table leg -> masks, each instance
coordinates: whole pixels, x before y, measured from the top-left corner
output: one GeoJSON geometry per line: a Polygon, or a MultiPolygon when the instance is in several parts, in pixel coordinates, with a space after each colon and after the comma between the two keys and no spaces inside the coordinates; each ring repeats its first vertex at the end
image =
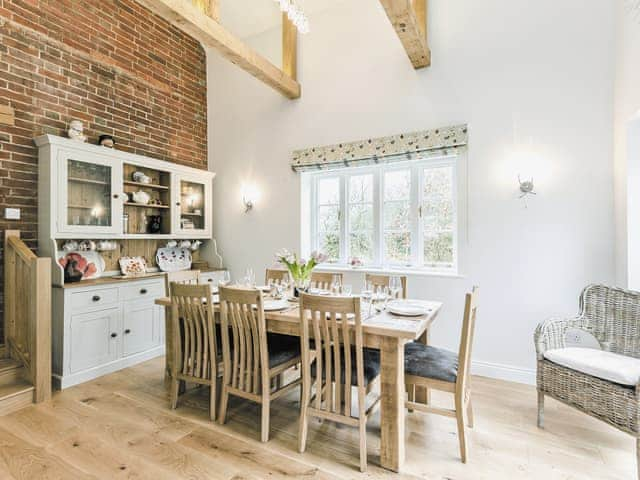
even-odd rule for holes
{"type": "Polygon", "coordinates": [[[383,467],[396,472],[401,471],[405,458],[405,394],[404,371],[404,349],[400,339],[389,337],[383,337],[381,344],[381,446],[380,462],[383,467]]]}
{"type": "MultiPolygon", "coordinates": [[[[426,387],[419,387],[415,386],[415,402],[420,403],[427,405],[431,403],[431,394],[430,390],[426,387]]],[[[418,340],[425,345],[429,345],[429,329],[427,329],[418,340]]]]}

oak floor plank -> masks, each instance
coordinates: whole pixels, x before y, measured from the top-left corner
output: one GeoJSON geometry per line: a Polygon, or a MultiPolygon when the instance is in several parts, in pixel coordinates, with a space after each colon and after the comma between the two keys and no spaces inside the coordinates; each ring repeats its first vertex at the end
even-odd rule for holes
{"type": "MultiPolygon", "coordinates": [[[[415,413],[406,415],[406,461],[403,474],[397,475],[378,467],[379,415],[374,415],[368,427],[369,467],[365,475],[358,473],[358,431],[351,428],[315,420],[310,427],[307,453],[297,454],[298,391],[293,392],[272,404],[271,439],[266,445],[259,442],[259,410],[250,402],[232,400],[227,425],[221,426],[208,420],[208,397],[206,389],[191,389],[181,400],[177,410],[171,412],[163,379],[163,358],[145,363],[54,394],[51,403],[38,404],[0,418],[0,479],[80,478],[199,479],[247,480],[288,478],[478,480],[618,480],[635,478],[635,444],[631,437],[557,402],[548,399],[546,406],[546,429],[536,428],[536,388],[474,376],[472,388],[477,425],[470,432],[470,457],[467,465],[460,463],[455,423],[447,418],[415,413]]],[[[433,402],[447,407],[448,398],[433,392],[433,402]]]]}
{"type": "Polygon", "coordinates": [[[315,467],[303,464],[296,460],[289,458],[284,462],[282,458],[276,457],[266,449],[239,441],[228,436],[223,437],[218,433],[210,429],[198,428],[179,441],[180,444],[201,452],[216,460],[223,459],[229,460],[239,467],[241,471],[251,472],[260,478],[268,478],[276,480],[289,479],[341,480],[333,474],[328,474],[315,467]]]}
{"type": "Polygon", "coordinates": [[[88,474],[74,467],[59,457],[46,451],[44,448],[36,446],[0,427],[0,462],[8,473],[17,480],[56,480],[69,479],[86,480],[99,478],[94,475],[88,474]]]}
{"type": "Polygon", "coordinates": [[[173,473],[159,468],[153,463],[145,461],[121,448],[114,445],[110,445],[97,435],[83,432],[78,432],[71,435],[46,449],[51,453],[86,472],[90,472],[102,479],[121,478],[143,480],[171,480],[176,477],[173,473]]]}

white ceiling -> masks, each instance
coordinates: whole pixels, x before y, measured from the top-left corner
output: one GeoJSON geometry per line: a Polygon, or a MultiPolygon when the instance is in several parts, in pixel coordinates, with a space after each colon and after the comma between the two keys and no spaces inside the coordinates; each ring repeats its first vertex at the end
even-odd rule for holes
{"type": "MultiPolygon", "coordinates": [[[[245,38],[265,31],[280,26],[281,22],[281,14],[278,3],[273,0],[219,0],[220,8],[220,21],[223,26],[241,38],[245,38]]],[[[311,35],[313,31],[313,22],[311,15],[330,9],[347,0],[296,0],[295,2],[310,19],[311,35]]]]}

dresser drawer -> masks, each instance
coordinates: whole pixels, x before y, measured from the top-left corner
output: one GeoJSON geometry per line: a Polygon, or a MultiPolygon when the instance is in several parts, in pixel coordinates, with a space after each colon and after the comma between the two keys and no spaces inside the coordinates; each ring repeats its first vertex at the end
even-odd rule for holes
{"type": "Polygon", "coordinates": [[[82,312],[111,307],[118,304],[119,300],[119,293],[117,287],[112,287],[74,293],[71,294],[71,308],[72,312],[82,312]]]}
{"type": "Polygon", "coordinates": [[[200,284],[209,284],[213,287],[217,287],[220,280],[222,280],[224,271],[220,270],[221,271],[201,272],[200,277],[200,284]]]}
{"type": "Polygon", "coordinates": [[[160,278],[152,282],[136,282],[126,286],[122,287],[123,294],[123,298],[125,301],[132,300],[139,300],[148,298],[148,299],[153,300],[160,297],[166,296],[164,280],[160,278]]]}

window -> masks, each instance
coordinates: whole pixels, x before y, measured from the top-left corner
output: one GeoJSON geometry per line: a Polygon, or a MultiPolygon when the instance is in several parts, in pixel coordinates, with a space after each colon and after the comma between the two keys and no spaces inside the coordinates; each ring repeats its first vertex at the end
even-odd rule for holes
{"type": "Polygon", "coordinates": [[[434,271],[456,272],[458,263],[457,174],[457,157],[443,158],[374,166],[346,168],[329,172],[303,173],[303,195],[307,193],[303,215],[303,241],[308,251],[317,250],[327,254],[331,263],[347,266],[355,257],[369,268],[413,268],[434,271]]]}

